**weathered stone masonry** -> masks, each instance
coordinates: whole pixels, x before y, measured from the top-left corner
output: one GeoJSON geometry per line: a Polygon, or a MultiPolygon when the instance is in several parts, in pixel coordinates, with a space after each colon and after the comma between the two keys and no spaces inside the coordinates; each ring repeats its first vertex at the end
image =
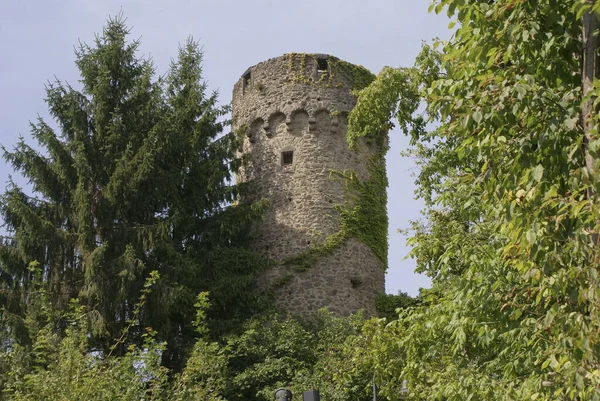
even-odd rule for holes
{"type": "Polygon", "coordinates": [[[310,259],[309,266],[299,267],[297,261],[312,250],[322,247],[340,231],[340,208],[351,206],[356,195],[351,193],[341,173],[352,171],[361,182],[370,178],[368,159],[383,148],[373,142],[364,141],[355,149],[349,149],[346,137],[349,111],[357,104],[352,92],[368,72],[361,67],[354,66],[327,55],[289,54],[251,66],[235,85],[233,95],[233,113],[234,129],[245,133],[243,151],[251,156],[249,162],[237,179],[241,181],[252,181],[252,200],[267,198],[270,203],[251,246],[279,263],[263,276],[261,285],[274,290],[278,304],[292,313],[309,314],[325,306],[338,315],[345,315],[364,308],[369,315],[375,315],[375,301],[378,294],[384,292],[384,270],[386,261],[376,255],[368,245],[352,237],[345,239],[330,250],[310,259]]]}

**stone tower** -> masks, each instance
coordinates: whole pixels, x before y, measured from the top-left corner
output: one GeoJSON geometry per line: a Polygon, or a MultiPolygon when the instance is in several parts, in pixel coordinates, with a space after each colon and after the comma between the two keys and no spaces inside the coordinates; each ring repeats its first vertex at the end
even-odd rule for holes
{"type": "Polygon", "coordinates": [[[375,315],[376,296],[384,291],[384,273],[387,262],[387,230],[385,152],[387,148],[387,132],[361,137],[350,147],[347,138],[348,114],[357,103],[352,91],[367,86],[375,77],[367,70],[328,55],[316,54],[288,54],[265,61],[249,68],[235,85],[233,93],[233,112],[234,130],[244,135],[243,152],[249,156],[247,165],[238,176],[238,181],[251,181],[251,200],[267,199],[269,203],[251,246],[278,264],[263,276],[261,286],[274,292],[278,305],[291,313],[310,314],[325,306],[337,315],[346,315],[363,308],[368,315],[375,315]]]}

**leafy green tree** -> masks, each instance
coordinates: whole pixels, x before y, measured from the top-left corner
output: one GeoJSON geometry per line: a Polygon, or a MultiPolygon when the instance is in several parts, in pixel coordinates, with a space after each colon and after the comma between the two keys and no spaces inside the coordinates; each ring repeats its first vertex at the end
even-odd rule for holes
{"type": "Polygon", "coordinates": [[[491,2],[455,0],[435,0],[431,8],[437,12],[446,11],[457,28],[450,42],[436,44],[440,54],[426,47],[413,69],[386,70],[361,95],[356,113],[350,118],[351,128],[358,134],[395,116],[412,138],[412,153],[420,160],[419,193],[427,202],[426,221],[414,223],[413,250],[419,270],[433,277],[433,289],[426,304],[403,312],[399,320],[377,331],[370,358],[385,395],[392,399],[398,398],[402,379],[408,379],[411,400],[600,400],[600,329],[597,231],[599,224],[597,162],[598,142],[597,23],[599,1],[551,1],[502,0],[491,2]],[[426,104],[425,118],[438,123],[437,129],[425,130],[424,121],[411,104],[421,101],[426,104]]]}
{"type": "Polygon", "coordinates": [[[160,366],[160,353],[163,348],[153,340],[152,332],[146,333],[145,340],[140,347],[131,346],[121,357],[112,356],[104,360],[88,352],[87,317],[82,313],[78,313],[78,319],[71,319],[64,336],[57,336],[53,331],[53,327],[46,327],[36,335],[33,348],[35,352],[33,356],[18,346],[12,349],[6,356],[12,363],[11,380],[3,394],[10,400],[121,400],[164,400],[167,377],[166,369],[160,366]]]}
{"type": "MultiPolygon", "coordinates": [[[[234,134],[223,135],[225,108],[217,106],[217,93],[208,94],[201,70],[202,55],[196,43],[190,40],[179,50],[179,55],[165,76],[156,78],[153,64],[138,54],[139,41],[127,41],[128,30],[121,16],[110,20],[93,45],[81,44],[76,51],[76,64],[81,75],[79,89],[57,80],[46,86],[47,102],[55,127],[40,118],[31,125],[31,133],[38,143],[37,147],[29,146],[23,138],[13,150],[4,150],[4,158],[30,182],[32,195],[12,182],[2,197],[0,209],[11,239],[0,245],[0,285],[4,316],[12,316],[10,332],[20,341],[26,340],[22,322],[28,308],[29,291],[35,278],[27,266],[38,261],[45,290],[53,307],[64,310],[70,299],[77,298],[85,305],[93,334],[104,351],[112,338],[118,338],[134,311],[135,302],[150,271],[158,271],[161,277],[139,316],[142,323],[156,329],[161,340],[168,341],[162,361],[169,366],[181,366],[185,350],[193,345],[194,298],[201,291],[212,291],[214,309],[208,312],[214,326],[226,331],[262,307],[263,299],[254,289],[254,277],[266,262],[244,249],[248,224],[260,214],[260,205],[229,207],[241,190],[229,182],[242,161],[235,156],[240,143],[234,134]]],[[[140,338],[144,331],[128,332],[132,339],[140,338]]],[[[124,342],[116,352],[124,355],[127,346],[124,342]]]]}
{"type": "MultiPolygon", "coordinates": [[[[309,320],[294,317],[264,316],[248,321],[240,335],[231,335],[225,343],[210,340],[208,293],[200,293],[197,298],[194,326],[199,337],[180,372],[170,371],[159,363],[165,346],[156,339],[156,332],[146,327],[140,345],[130,344],[122,355],[90,352],[89,322],[86,316],[85,307],[73,301],[67,310],[57,314],[51,308],[41,308],[33,319],[27,319],[26,325],[33,340],[33,347],[26,347],[16,344],[0,356],[0,366],[5,365],[9,368],[0,372],[0,379],[4,390],[0,395],[12,400],[44,400],[48,399],[73,400],[87,399],[108,400],[271,400],[274,388],[288,387],[299,397],[301,392],[317,388],[324,399],[340,401],[351,399],[371,399],[372,365],[357,356],[367,355],[381,321],[375,319],[366,324],[361,314],[344,318],[336,318],[324,310],[309,320]],[[353,365],[354,360],[361,360],[361,364],[353,365]],[[57,330],[63,324],[67,329],[57,330]]],[[[159,278],[153,271],[137,304],[136,313],[141,312],[159,278]]],[[[34,296],[45,306],[42,282],[36,282],[34,296]]],[[[136,327],[138,320],[133,316],[124,334],[136,327]]],[[[116,349],[126,335],[114,340],[111,349],[116,349]]]]}
{"type": "MultiPolygon", "coordinates": [[[[49,305],[43,281],[39,279],[40,268],[35,264],[31,266],[35,278],[29,295],[32,299],[25,322],[32,341],[32,347],[25,347],[15,342],[11,343],[0,359],[7,368],[0,370],[0,399],[21,400],[79,400],[83,399],[106,400],[155,400],[164,399],[167,387],[167,369],[159,365],[164,346],[155,339],[156,333],[149,328],[145,329],[140,346],[130,344],[124,354],[118,357],[110,353],[90,352],[89,320],[83,306],[73,299],[65,310],[59,311],[49,305]]],[[[136,305],[135,312],[122,336],[112,344],[111,350],[115,350],[122,341],[126,333],[138,323],[137,315],[142,311],[152,287],[159,278],[156,272],[152,272],[136,305]]]]}
{"type": "Polygon", "coordinates": [[[206,313],[210,306],[207,293],[200,293],[197,298],[196,306],[196,318],[193,323],[199,336],[182,371],[174,377],[166,399],[171,400],[223,400],[223,394],[227,390],[228,374],[227,367],[229,359],[228,349],[215,342],[211,342],[209,338],[209,330],[206,313]]]}
{"type": "Polygon", "coordinates": [[[352,366],[353,355],[359,350],[364,350],[363,346],[366,342],[361,340],[361,330],[365,322],[363,316],[359,314],[344,318],[336,318],[324,309],[310,319],[301,319],[296,317],[264,316],[248,322],[242,334],[229,338],[228,345],[230,388],[224,394],[227,400],[246,400],[267,401],[272,399],[274,390],[280,387],[289,388],[299,399],[301,392],[313,389],[319,390],[322,398],[337,401],[360,399],[368,399],[372,396],[371,389],[372,372],[367,364],[356,367],[352,366]]]}
{"type": "Polygon", "coordinates": [[[389,321],[396,320],[398,316],[398,309],[404,309],[415,306],[421,303],[420,298],[414,298],[403,292],[399,291],[397,295],[389,294],[380,294],[377,299],[376,304],[377,312],[380,317],[385,317],[389,321]]]}

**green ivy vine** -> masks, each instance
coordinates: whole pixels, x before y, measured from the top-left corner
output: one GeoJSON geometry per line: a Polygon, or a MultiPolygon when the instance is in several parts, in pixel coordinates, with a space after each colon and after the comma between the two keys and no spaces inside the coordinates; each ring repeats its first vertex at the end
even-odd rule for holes
{"type": "MultiPolygon", "coordinates": [[[[387,205],[387,190],[388,182],[385,161],[385,155],[387,151],[387,132],[374,138],[376,142],[365,145],[360,145],[355,141],[349,141],[350,148],[354,149],[358,146],[370,146],[374,152],[367,161],[369,176],[367,180],[361,181],[353,170],[331,171],[331,178],[341,180],[346,188],[346,201],[342,204],[334,206],[340,215],[340,228],[336,233],[329,235],[323,243],[314,245],[307,250],[284,261],[284,265],[291,266],[300,271],[308,270],[322,257],[329,255],[350,238],[355,238],[368,246],[387,269],[388,242],[387,237],[388,226],[387,205]]],[[[347,138],[353,138],[349,134],[347,138]]]]}
{"type": "Polygon", "coordinates": [[[317,85],[328,88],[335,87],[344,87],[344,81],[350,81],[352,86],[349,89],[353,91],[358,91],[366,87],[375,80],[375,75],[363,66],[358,66],[339,59],[332,56],[328,56],[327,61],[329,67],[327,72],[321,73],[316,81],[312,74],[307,74],[307,64],[309,60],[315,62],[317,54],[295,53],[287,53],[288,61],[288,68],[292,73],[291,82],[301,82],[312,85],[317,85]],[[339,76],[344,76],[346,80],[339,79],[339,76]]]}

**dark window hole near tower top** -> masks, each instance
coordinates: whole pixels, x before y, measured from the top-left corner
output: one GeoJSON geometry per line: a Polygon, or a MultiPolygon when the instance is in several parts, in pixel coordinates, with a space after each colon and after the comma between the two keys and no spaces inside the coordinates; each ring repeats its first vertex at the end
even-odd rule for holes
{"type": "Polygon", "coordinates": [[[245,92],[249,89],[251,84],[251,80],[252,76],[251,75],[251,71],[248,71],[243,77],[243,84],[244,92],[245,92]]]}
{"type": "Polygon", "coordinates": [[[326,72],[328,69],[328,62],[326,58],[318,58],[316,59],[317,65],[317,71],[320,72],[326,72]]]}

